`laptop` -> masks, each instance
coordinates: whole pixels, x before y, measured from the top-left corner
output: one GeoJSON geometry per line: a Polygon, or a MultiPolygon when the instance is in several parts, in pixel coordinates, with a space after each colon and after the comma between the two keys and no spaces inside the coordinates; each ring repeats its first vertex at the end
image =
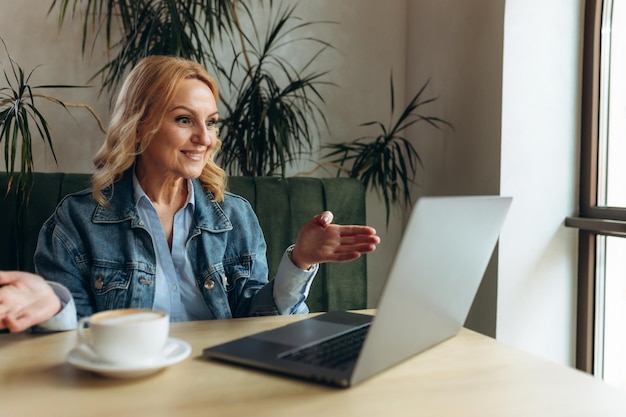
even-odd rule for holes
{"type": "Polygon", "coordinates": [[[387,278],[374,316],[346,311],[332,311],[308,318],[271,330],[262,332],[204,349],[204,357],[232,363],[339,387],[351,387],[457,334],[464,323],[498,239],[500,231],[512,200],[510,197],[490,196],[462,196],[458,197],[423,197],[418,199],[411,214],[387,278]]]}

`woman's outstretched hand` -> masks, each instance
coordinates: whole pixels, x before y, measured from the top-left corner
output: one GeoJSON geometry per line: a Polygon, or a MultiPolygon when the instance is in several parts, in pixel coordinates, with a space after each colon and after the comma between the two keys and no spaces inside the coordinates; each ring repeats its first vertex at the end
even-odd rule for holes
{"type": "Polygon", "coordinates": [[[292,262],[301,269],[309,269],[315,264],[330,262],[344,262],[356,259],[364,253],[373,252],[380,241],[375,229],[369,226],[351,225],[332,225],[333,215],[330,211],[326,211],[313,217],[300,229],[295,246],[291,255],[292,262]]]}

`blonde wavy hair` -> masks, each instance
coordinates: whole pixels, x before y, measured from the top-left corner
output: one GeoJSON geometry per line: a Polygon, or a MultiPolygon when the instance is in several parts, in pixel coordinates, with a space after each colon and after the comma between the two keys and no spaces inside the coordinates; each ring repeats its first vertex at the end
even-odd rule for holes
{"type": "MultiPolygon", "coordinates": [[[[124,172],[132,166],[136,159],[146,148],[160,127],[180,81],[187,79],[196,79],[202,81],[209,87],[217,101],[219,97],[217,83],[199,63],[172,56],[150,56],[141,60],[134,68],[123,83],[112,113],[105,141],[93,159],[96,171],[91,180],[93,196],[102,206],[108,203],[102,191],[121,179],[124,172]],[[141,140],[138,144],[137,137],[141,130],[141,140]]],[[[215,201],[223,201],[226,184],[226,175],[224,170],[215,163],[215,156],[221,145],[219,138],[216,145],[210,150],[211,155],[199,178],[204,188],[212,193],[215,201]]]]}

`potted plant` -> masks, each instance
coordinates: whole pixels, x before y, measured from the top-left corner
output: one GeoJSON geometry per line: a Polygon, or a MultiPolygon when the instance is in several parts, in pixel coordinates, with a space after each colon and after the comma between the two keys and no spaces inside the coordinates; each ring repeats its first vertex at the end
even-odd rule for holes
{"type": "Polygon", "coordinates": [[[122,0],[53,0],[49,12],[59,7],[59,25],[62,26],[69,13],[76,15],[78,6],[83,4],[83,52],[92,33],[103,34],[112,57],[93,77],[101,77],[103,90],[109,91],[119,85],[123,74],[145,56],[159,54],[175,55],[200,62],[219,78],[221,90],[220,99],[224,108],[222,132],[223,145],[219,156],[221,165],[229,172],[247,176],[278,175],[284,176],[287,164],[312,150],[318,120],[325,125],[325,118],[318,104],[323,101],[317,86],[323,83],[323,72],[309,71],[309,65],[328,45],[316,39],[299,37],[297,32],[313,23],[300,21],[294,14],[295,6],[275,6],[272,0],[257,4],[258,9],[268,5],[269,28],[263,37],[254,22],[259,20],[246,2],[234,0],[205,0],[191,1],[169,0],[140,1],[122,0]],[[296,69],[280,56],[280,49],[287,44],[302,41],[316,42],[322,46],[301,69],[296,69]],[[232,51],[233,61],[225,63],[217,59],[214,49],[232,51]],[[251,31],[247,34],[241,23],[240,12],[250,23],[251,31]]]}
{"type": "Polygon", "coordinates": [[[101,90],[111,92],[123,81],[124,75],[144,57],[150,55],[174,55],[194,60],[207,66],[211,63],[212,56],[206,53],[204,46],[232,31],[232,23],[237,5],[236,0],[102,0],[53,0],[47,14],[58,8],[58,25],[60,30],[67,18],[82,14],[83,24],[82,54],[86,53],[88,44],[92,36],[104,36],[106,48],[111,58],[94,76],[101,78],[101,90]]]}
{"type": "Polygon", "coordinates": [[[262,35],[253,21],[259,17],[247,6],[242,3],[241,7],[252,27],[253,33],[247,33],[243,30],[237,13],[234,24],[238,35],[230,39],[230,46],[234,52],[234,59],[228,68],[219,62],[213,63],[226,91],[222,101],[228,112],[223,120],[222,145],[219,157],[222,164],[228,172],[249,176],[285,176],[288,164],[301,158],[313,149],[320,126],[327,127],[325,117],[320,105],[323,99],[318,86],[330,84],[324,81],[324,72],[310,70],[310,65],[329,45],[319,39],[301,36],[300,32],[316,22],[303,22],[294,15],[295,6],[274,8],[270,2],[269,13],[271,17],[266,34],[262,35]],[[280,52],[283,47],[297,42],[321,45],[301,68],[295,68],[280,52]]]}
{"type": "Polygon", "coordinates": [[[7,175],[7,186],[6,193],[10,192],[15,181],[17,190],[27,199],[32,187],[34,165],[33,142],[38,136],[46,143],[56,163],[56,156],[48,122],[40,110],[39,104],[41,100],[49,101],[62,107],[69,111],[69,107],[79,107],[87,109],[99,123],[100,128],[104,131],[101,121],[91,107],[85,104],[66,103],[57,98],[40,92],[41,90],[55,88],[81,88],[80,86],[66,85],[31,85],[31,79],[36,68],[27,73],[10,55],[5,41],[1,39],[9,64],[3,71],[5,85],[0,84],[0,143],[3,147],[4,159],[7,175]],[[19,169],[15,164],[19,158],[19,169]]]}
{"type": "Polygon", "coordinates": [[[324,147],[328,150],[326,156],[332,165],[337,167],[337,177],[344,173],[349,176],[361,180],[366,187],[378,193],[384,201],[386,210],[386,223],[389,223],[391,204],[399,204],[406,207],[412,204],[411,189],[415,181],[418,166],[422,166],[422,159],[411,141],[404,136],[407,128],[419,122],[424,122],[437,129],[451,124],[437,117],[422,114],[422,108],[437,99],[425,96],[425,91],[429,83],[429,80],[422,86],[396,118],[393,76],[390,76],[390,105],[391,109],[389,122],[372,121],[361,124],[360,126],[377,128],[377,134],[360,137],[349,142],[331,144],[324,147]]]}

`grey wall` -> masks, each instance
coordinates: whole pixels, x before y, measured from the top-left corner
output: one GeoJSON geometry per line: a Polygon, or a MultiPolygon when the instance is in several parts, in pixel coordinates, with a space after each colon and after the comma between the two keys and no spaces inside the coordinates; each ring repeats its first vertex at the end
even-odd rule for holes
{"type": "MultiPolygon", "coordinates": [[[[418,149],[426,155],[422,187],[415,191],[424,195],[500,194],[500,164],[503,36],[504,30],[504,2],[499,0],[443,1],[425,0],[409,2],[409,36],[407,89],[415,91],[426,76],[431,77],[432,89],[439,97],[434,106],[441,116],[453,124],[454,130],[446,129],[443,136],[427,128],[412,132],[419,138],[418,149]]],[[[497,273],[495,256],[486,274],[466,325],[494,337],[496,328],[497,273]]]]}

